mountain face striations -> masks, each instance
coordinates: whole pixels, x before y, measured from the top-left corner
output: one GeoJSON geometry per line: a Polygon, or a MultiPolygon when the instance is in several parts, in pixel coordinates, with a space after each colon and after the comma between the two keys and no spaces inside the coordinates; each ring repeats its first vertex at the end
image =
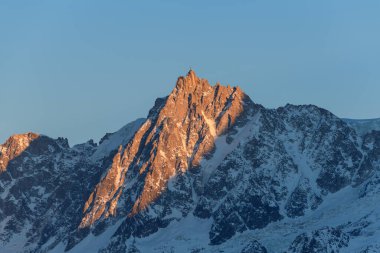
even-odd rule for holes
{"type": "Polygon", "coordinates": [[[328,111],[312,105],[288,105],[275,109],[268,109],[254,102],[238,87],[223,86],[219,84],[213,86],[190,70],[186,76],[179,77],[173,91],[166,97],[157,99],[147,118],[134,121],[114,133],[106,134],[98,145],[91,141],[70,147],[64,138],[55,139],[32,133],[11,136],[0,148],[0,252],[97,252],[101,253],[138,252],[275,252],[309,253],[313,252],[380,252],[380,134],[374,122],[358,122],[340,119],[328,111]]]}

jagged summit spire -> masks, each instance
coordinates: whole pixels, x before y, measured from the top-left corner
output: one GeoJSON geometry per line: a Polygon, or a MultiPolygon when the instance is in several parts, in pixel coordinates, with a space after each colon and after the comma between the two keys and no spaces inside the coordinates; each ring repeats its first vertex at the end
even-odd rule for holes
{"type": "Polygon", "coordinates": [[[201,84],[199,83],[206,81],[207,83],[207,80],[200,79],[192,69],[191,70],[191,67],[186,76],[180,76],[177,81],[175,89],[178,90],[193,91],[196,87],[197,86],[201,84]]]}
{"type": "Polygon", "coordinates": [[[196,74],[194,70],[190,67],[189,72],[188,70],[187,76],[194,77],[196,77],[196,74]]]}
{"type": "Polygon", "coordinates": [[[176,85],[172,93],[175,97],[179,94],[201,93],[211,91],[212,87],[206,79],[200,78],[197,76],[194,70],[190,68],[191,69],[187,72],[186,76],[180,76],[177,81],[176,85]]]}

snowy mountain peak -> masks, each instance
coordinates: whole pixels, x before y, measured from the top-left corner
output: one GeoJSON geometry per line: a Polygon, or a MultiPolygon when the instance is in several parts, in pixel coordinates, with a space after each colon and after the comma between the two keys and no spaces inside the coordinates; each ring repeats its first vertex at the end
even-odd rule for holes
{"type": "Polygon", "coordinates": [[[134,197],[131,201],[131,210],[119,210],[133,216],[144,210],[166,190],[169,179],[179,173],[184,173],[191,168],[198,167],[205,156],[211,155],[215,147],[214,142],[216,138],[230,129],[240,120],[246,119],[248,114],[252,111],[250,99],[238,88],[234,88],[222,86],[210,86],[207,80],[198,78],[192,69],[187,76],[179,78],[173,92],[166,98],[157,100],[155,105],[150,112],[148,119],[136,132],[134,136],[126,146],[124,152],[118,151],[110,168],[86,203],[85,210],[85,216],[82,221],[81,227],[86,227],[101,219],[106,218],[117,213],[120,197],[124,194],[128,194],[122,189],[130,187],[135,190],[134,197]],[[129,181],[133,181],[136,185],[132,186],[129,181]]]}
{"type": "Polygon", "coordinates": [[[91,141],[70,148],[66,139],[56,139],[30,134],[11,137],[6,143],[0,146],[0,156],[4,169],[0,173],[0,251],[9,252],[61,253],[94,252],[102,253],[157,252],[239,252],[243,253],[254,252],[377,252],[380,247],[380,210],[378,206],[380,199],[380,132],[373,129],[362,134],[355,127],[324,109],[311,105],[288,105],[275,109],[268,109],[255,103],[238,87],[210,85],[206,79],[198,78],[192,69],[186,76],[179,77],[172,92],[166,97],[157,99],[146,119],[139,119],[126,125],[114,133],[106,134],[97,146],[91,141]]]}

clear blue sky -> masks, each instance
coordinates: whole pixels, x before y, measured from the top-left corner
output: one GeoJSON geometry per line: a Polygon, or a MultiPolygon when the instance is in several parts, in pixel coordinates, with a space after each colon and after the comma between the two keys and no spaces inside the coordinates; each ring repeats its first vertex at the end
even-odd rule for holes
{"type": "Polygon", "coordinates": [[[0,0],[0,143],[13,133],[33,131],[54,137],[61,136],[68,137],[71,144],[82,142],[92,138],[96,141],[107,132],[113,132],[132,120],[146,116],[156,97],[166,96],[174,86],[177,76],[185,74],[190,66],[202,77],[208,78],[212,84],[219,80],[222,84],[239,85],[256,102],[272,108],[290,103],[297,104],[314,104],[328,109],[340,117],[361,118],[380,118],[380,1],[376,0],[314,0],[273,1],[269,0],[199,1],[171,0],[154,1],[40,0],[32,1],[0,0]]]}

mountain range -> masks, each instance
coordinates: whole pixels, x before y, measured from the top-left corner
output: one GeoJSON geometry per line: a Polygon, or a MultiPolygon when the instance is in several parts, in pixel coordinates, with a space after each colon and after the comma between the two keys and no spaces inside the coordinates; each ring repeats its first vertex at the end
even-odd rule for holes
{"type": "Polygon", "coordinates": [[[108,133],[97,143],[90,141],[70,147],[66,138],[54,139],[41,134],[31,133],[13,135],[0,146],[0,252],[30,253],[97,252],[102,253],[163,252],[209,252],[268,253],[350,252],[367,253],[380,251],[380,120],[361,120],[341,119],[328,111],[313,105],[286,105],[273,110],[256,103],[238,87],[224,86],[218,83],[213,86],[190,70],[186,76],[179,77],[173,90],[167,97],[158,98],[146,118],[135,120],[114,133],[108,133]]]}

